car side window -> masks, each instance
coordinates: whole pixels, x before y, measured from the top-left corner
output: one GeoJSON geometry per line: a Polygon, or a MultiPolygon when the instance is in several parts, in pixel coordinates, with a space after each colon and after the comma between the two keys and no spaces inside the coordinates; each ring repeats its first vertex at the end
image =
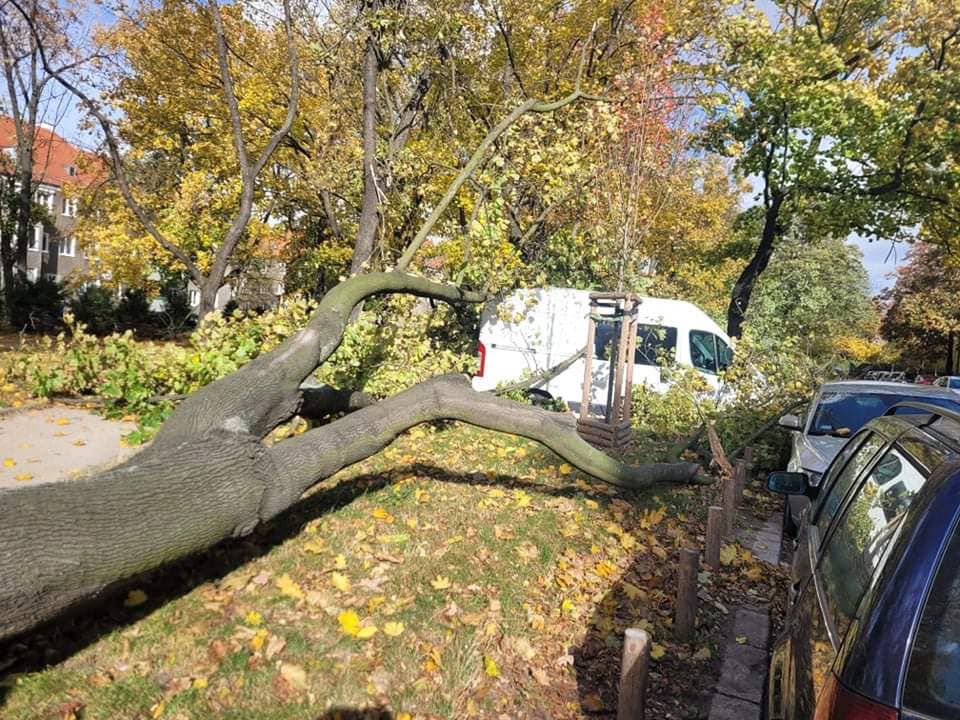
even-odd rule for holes
{"type": "Polygon", "coordinates": [[[954,389],[960,389],[960,378],[952,378],[949,382],[949,388],[954,389]]]}
{"type": "Polygon", "coordinates": [[[817,572],[822,584],[826,612],[841,637],[844,635],[872,578],[882,563],[887,548],[914,494],[923,486],[928,474],[912,461],[909,455],[897,446],[892,446],[876,463],[859,486],[828,539],[817,572]]]}
{"type": "Polygon", "coordinates": [[[729,367],[733,361],[733,351],[720,337],[715,337],[717,352],[718,366],[721,371],[729,367]]]}
{"type": "Polygon", "coordinates": [[[904,705],[908,708],[933,717],[943,718],[960,716],[960,528],[954,532],[949,545],[941,560],[938,572],[925,604],[911,654],[903,693],[904,705]]]}
{"type": "Polygon", "coordinates": [[[887,442],[883,436],[875,433],[864,433],[859,439],[855,438],[844,447],[837,459],[833,463],[823,484],[823,494],[818,502],[816,518],[814,522],[820,537],[825,537],[831,522],[840,508],[851,486],[855,480],[869,464],[872,459],[887,442]],[[845,461],[845,456],[850,459],[845,461]]]}
{"type": "Polygon", "coordinates": [[[715,337],[712,333],[696,330],[692,330],[689,334],[691,361],[694,368],[711,373],[716,373],[718,368],[717,361],[717,351],[715,337]]]}

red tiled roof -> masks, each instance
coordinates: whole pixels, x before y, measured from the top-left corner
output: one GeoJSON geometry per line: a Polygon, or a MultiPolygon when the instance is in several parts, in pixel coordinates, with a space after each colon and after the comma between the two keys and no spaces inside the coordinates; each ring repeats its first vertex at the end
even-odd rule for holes
{"type": "MultiPolygon", "coordinates": [[[[97,177],[97,173],[90,171],[99,165],[99,161],[94,154],[73,145],[47,127],[38,126],[35,131],[33,179],[38,182],[60,187],[68,183],[83,185],[91,184],[97,177]],[[75,175],[70,175],[70,167],[75,168],[75,175]]],[[[16,127],[12,118],[0,115],[0,149],[16,147],[16,127]]]]}

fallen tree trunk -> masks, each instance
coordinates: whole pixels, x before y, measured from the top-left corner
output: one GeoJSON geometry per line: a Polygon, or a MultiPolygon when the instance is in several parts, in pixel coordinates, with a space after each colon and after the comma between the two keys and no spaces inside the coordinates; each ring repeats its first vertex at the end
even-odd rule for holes
{"type": "Polygon", "coordinates": [[[571,418],[474,391],[462,376],[440,376],[376,404],[360,394],[324,389],[301,389],[302,382],[336,349],[353,306],[373,293],[406,292],[454,302],[483,300],[486,296],[394,271],[351,278],[326,296],[308,326],[272,351],[187,398],[168,419],[153,444],[118,467],[85,479],[17,488],[0,493],[0,641],[29,630],[76,604],[107,593],[119,582],[232,537],[242,536],[296,502],[304,491],[335,472],[380,450],[407,428],[431,420],[452,419],[533,439],[547,446],[571,464],[607,483],[638,489],[660,482],[697,482],[699,466],[687,463],[628,466],[608,457],[580,439],[571,418]],[[261,441],[272,429],[302,409],[318,414],[352,410],[347,416],[269,448],[261,441]]]}

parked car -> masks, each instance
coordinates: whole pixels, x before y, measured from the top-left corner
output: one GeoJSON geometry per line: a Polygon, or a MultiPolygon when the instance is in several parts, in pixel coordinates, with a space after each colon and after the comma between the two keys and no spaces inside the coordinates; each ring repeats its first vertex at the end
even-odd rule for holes
{"type": "MultiPolygon", "coordinates": [[[[808,473],[812,486],[817,487],[827,467],[850,437],[869,421],[881,415],[892,406],[903,401],[926,402],[960,411],[960,398],[950,390],[929,386],[919,386],[894,382],[864,381],[837,381],[823,384],[812,400],[806,413],[800,415],[788,414],[780,418],[779,426],[792,431],[790,458],[785,468],[789,471],[808,473]]],[[[795,535],[801,514],[810,503],[804,497],[789,497],[785,504],[784,527],[788,535],[795,535]]]]}
{"type": "Polygon", "coordinates": [[[794,561],[791,598],[784,626],[774,643],[769,668],[766,716],[769,720],[944,720],[960,718],[960,414],[928,404],[916,407],[896,406],[855,433],[834,460],[820,485],[812,485],[805,473],[777,472],[768,477],[769,489],[790,496],[801,493],[815,502],[805,517],[794,561]]]}
{"type": "Polygon", "coordinates": [[[933,384],[938,387],[944,387],[953,390],[960,391],[960,376],[941,376],[935,380],[933,384]]]}
{"type": "MultiPolygon", "coordinates": [[[[562,288],[540,288],[516,291],[498,302],[491,302],[482,313],[479,340],[479,368],[473,380],[473,388],[481,392],[554,367],[577,353],[586,344],[591,291],[562,288]]],[[[671,382],[663,373],[665,362],[696,368],[712,388],[719,388],[718,374],[733,361],[730,339],[714,321],[693,304],[678,300],[643,297],[638,307],[638,332],[633,379],[635,385],[644,384],[657,391],[665,391],[671,382]]],[[[608,323],[598,323],[593,348],[591,406],[605,406],[608,382],[610,349],[616,329],[608,323]]],[[[545,398],[563,399],[574,409],[580,409],[585,364],[582,359],[536,389],[545,398]]]]}

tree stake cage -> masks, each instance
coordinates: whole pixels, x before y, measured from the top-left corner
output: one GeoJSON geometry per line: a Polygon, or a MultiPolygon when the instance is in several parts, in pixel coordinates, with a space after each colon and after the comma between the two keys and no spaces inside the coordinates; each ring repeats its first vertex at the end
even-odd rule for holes
{"type": "Polygon", "coordinates": [[[585,440],[598,447],[620,451],[631,443],[631,399],[637,329],[637,310],[641,299],[632,293],[596,292],[590,294],[590,307],[584,369],[583,391],[577,427],[579,433],[585,440]],[[591,416],[591,400],[593,381],[593,357],[609,345],[609,370],[607,380],[606,403],[600,416],[591,416]]]}

